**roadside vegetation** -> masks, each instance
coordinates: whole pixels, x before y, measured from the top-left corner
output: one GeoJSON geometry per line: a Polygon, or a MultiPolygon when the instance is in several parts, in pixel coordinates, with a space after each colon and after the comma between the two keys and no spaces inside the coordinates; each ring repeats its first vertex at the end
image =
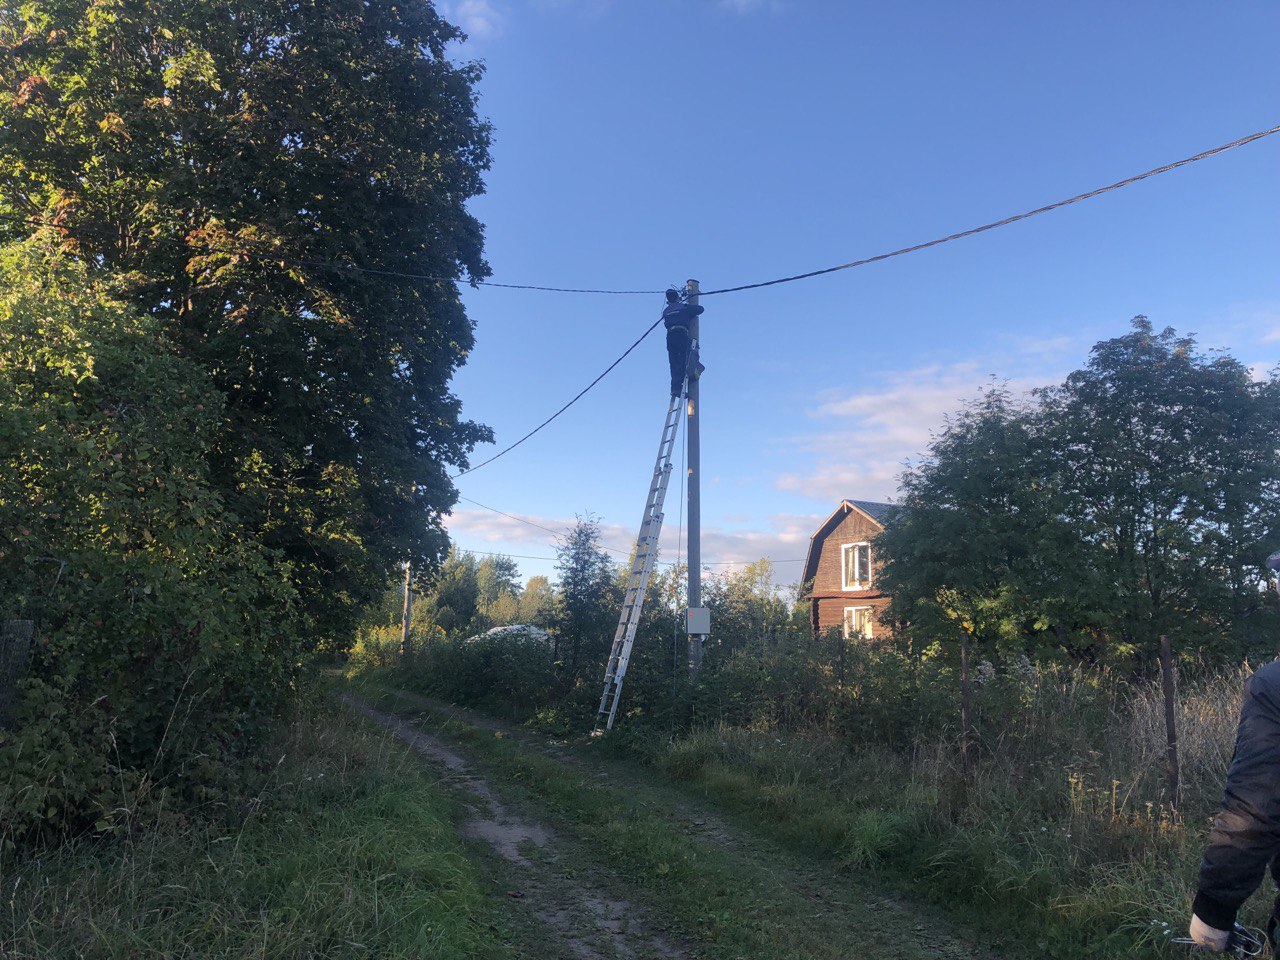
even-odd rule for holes
{"type": "Polygon", "coordinates": [[[147,825],[118,824],[113,834],[48,847],[40,856],[0,862],[0,956],[16,958],[99,957],[294,957],[483,958],[509,956],[490,896],[454,828],[452,802],[433,772],[389,734],[344,709],[331,696],[305,696],[288,723],[242,765],[208,787],[201,802],[162,808],[147,825]]]}
{"type": "Polygon", "coordinates": [[[0,776],[0,855],[90,833],[108,835],[183,801],[198,803],[227,765],[248,756],[287,711],[305,665],[347,649],[359,616],[407,557],[429,570],[448,552],[441,518],[457,497],[449,478],[490,431],[465,419],[448,383],[474,341],[453,283],[409,284],[319,264],[380,259],[405,271],[440,277],[484,277],[481,225],[465,210],[488,166],[489,127],[474,110],[480,67],[453,62],[444,49],[462,35],[427,2],[201,3],[61,1],[9,5],[0,19],[0,534],[0,776]]]}
{"type": "MultiPolygon", "coordinates": [[[[874,546],[892,602],[885,638],[872,643],[812,634],[804,595],[778,590],[767,563],[710,578],[706,590],[716,637],[697,680],[690,684],[678,657],[681,570],[656,576],[628,676],[618,726],[595,749],[657,771],[790,847],[854,873],[869,873],[1030,944],[1044,956],[1131,956],[1135,947],[1157,952],[1167,932],[1186,923],[1197,865],[1232,749],[1241,685],[1251,669],[1280,650],[1280,608],[1261,563],[1280,537],[1279,379],[1254,380],[1244,366],[1137,318],[1128,334],[1095,346],[1089,364],[1058,386],[1018,402],[999,385],[949,421],[924,460],[903,478],[907,501],[874,546]],[[1157,653],[1160,636],[1170,637],[1178,674],[1176,710],[1181,787],[1172,793],[1157,653]]],[[[580,738],[593,726],[621,574],[586,592],[566,578],[543,622],[551,636],[446,629],[429,618],[435,601],[429,592],[406,656],[391,645],[391,621],[362,633],[351,667],[365,679],[480,708],[546,732],[580,738]],[[580,633],[563,611],[593,600],[609,630],[580,633]]],[[[583,549],[609,568],[587,521],[561,549],[561,569],[580,569],[583,549]]],[[[1260,921],[1270,898],[1262,892],[1245,916],[1260,921]]]]}

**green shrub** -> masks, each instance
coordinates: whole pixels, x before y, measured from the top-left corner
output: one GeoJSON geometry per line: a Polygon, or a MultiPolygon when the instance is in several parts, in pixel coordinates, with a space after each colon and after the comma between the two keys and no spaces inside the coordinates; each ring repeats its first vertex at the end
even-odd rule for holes
{"type": "Polygon", "coordinates": [[[196,786],[190,776],[206,754],[215,756],[251,741],[263,730],[288,688],[299,656],[289,626],[293,600],[285,569],[243,531],[208,483],[208,465],[223,417],[221,400],[199,369],[175,356],[155,325],[89,283],[83,269],[57,262],[35,242],[5,250],[0,261],[0,567],[0,616],[36,620],[38,637],[13,730],[0,731],[0,819],[8,842],[49,830],[109,829],[145,808],[158,791],[196,786]]]}

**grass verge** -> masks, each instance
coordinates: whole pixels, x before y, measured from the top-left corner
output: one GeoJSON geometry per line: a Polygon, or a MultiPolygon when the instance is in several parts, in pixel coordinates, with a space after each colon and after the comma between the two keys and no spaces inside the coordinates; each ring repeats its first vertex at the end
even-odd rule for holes
{"type": "Polygon", "coordinates": [[[510,956],[483,892],[477,868],[464,851],[451,823],[451,802],[429,769],[395,739],[323,697],[312,697],[263,755],[265,769],[198,815],[174,812],[165,826],[136,834],[72,843],[36,857],[0,863],[0,958],[268,957],[495,958],[510,956]]]}
{"type": "MultiPolygon", "coordinates": [[[[908,758],[886,747],[853,749],[824,731],[715,727],[692,731],[673,741],[631,733],[573,748],[598,770],[616,771],[648,784],[647,803],[632,795],[601,794],[589,776],[566,775],[564,766],[483,734],[448,725],[444,729],[486,755],[508,776],[527,784],[543,803],[605,834],[601,839],[641,882],[660,889],[666,876],[690,870],[687,856],[676,864],[643,848],[619,850],[617,804],[645,835],[663,836],[663,828],[644,819],[662,790],[684,796],[690,807],[717,810],[744,828],[743,833],[766,837],[845,882],[873,881],[869,886],[932,901],[995,944],[1022,944],[1032,955],[1055,958],[1176,956],[1167,935],[1186,921],[1203,837],[1202,816],[1192,821],[1125,796],[1113,779],[1109,789],[1089,788],[1090,779],[1070,768],[1034,773],[1068,781],[1069,788],[1056,806],[1028,803],[1029,795],[1051,795],[1052,784],[1030,790],[1005,772],[983,764],[965,779],[952,769],[954,758],[919,747],[908,758]],[[644,877],[644,870],[658,871],[659,879],[644,877]]],[[[1269,909],[1269,894],[1261,891],[1247,906],[1241,919],[1259,926],[1269,909]]],[[[718,901],[732,912],[736,894],[718,901]]],[[[742,909],[752,911],[758,904],[748,897],[742,909]]]]}
{"type": "Polygon", "coordinates": [[[670,921],[676,932],[697,946],[699,958],[752,960],[834,960],[860,954],[900,960],[943,956],[972,957],[975,953],[917,914],[847,877],[832,885],[830,873],[812,869],[800,858],[785,857],[772,844],[717,844],[697,837],[686,814],[674,808],[662,783],[649,790],[633,782],[609,786],[595,765],[571,766],[512,738],[415,705],[368,684],[360,684],[361,694],[381,708],[413,719],[427,729],[455,743],[503,789],[504,797],[535,806],[579,841],[594,861],[608,866],[641,893],[652,912],[670,921]]]}

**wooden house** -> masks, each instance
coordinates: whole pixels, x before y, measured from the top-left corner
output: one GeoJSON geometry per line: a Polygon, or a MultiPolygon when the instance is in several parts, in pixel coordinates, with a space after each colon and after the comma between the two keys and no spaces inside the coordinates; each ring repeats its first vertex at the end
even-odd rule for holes
{"type": "Polygon", "coordinates": [[[811,622],[815,632],[821,634],[832,628],[841,628],[846,638],[874,639],[886,630],[878,620],[890,601],[877,588],[877,568],[874,541],[897,508],[890,504],[856,500],[844,500],[812,535],[803,573],[803,582],[811,584],[811,622]]]}

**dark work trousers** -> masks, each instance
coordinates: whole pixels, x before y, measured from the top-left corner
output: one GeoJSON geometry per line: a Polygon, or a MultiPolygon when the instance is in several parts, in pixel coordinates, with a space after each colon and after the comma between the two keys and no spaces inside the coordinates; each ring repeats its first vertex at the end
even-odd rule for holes
{"type": "Polygon", "coordinates": [[[667,337],[666,341],[669,356],[671,383],[671,393],[672,397],[680,395],[683,384],[688,368],[691,339],[689,330],[684,327],[676,326],[667,330],[667,337]]]}

